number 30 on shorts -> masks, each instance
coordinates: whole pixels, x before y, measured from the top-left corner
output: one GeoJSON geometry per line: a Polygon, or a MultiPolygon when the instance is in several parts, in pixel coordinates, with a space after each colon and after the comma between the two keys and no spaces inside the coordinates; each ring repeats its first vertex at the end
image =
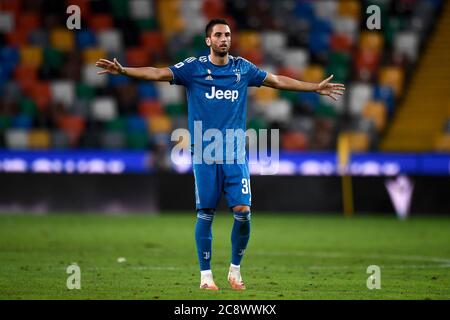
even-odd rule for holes
{"type": "Polygon", "coordinates": [[[242,194],[249,194],[250,190],[250,179],[243,178],[242,181],[242,194]]]}

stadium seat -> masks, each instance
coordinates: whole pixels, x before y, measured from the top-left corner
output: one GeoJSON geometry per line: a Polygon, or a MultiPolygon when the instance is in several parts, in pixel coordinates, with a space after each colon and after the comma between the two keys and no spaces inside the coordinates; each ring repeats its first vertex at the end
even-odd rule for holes
{"type": "Polygon", "coordinates": [[[380,69],[379,76],[379,80],[380,84],[386,86],[390,86],[393,90],[395,94],[395,97],[399,97],[402,93],[403,92],[404,72],[400,67],[392,66],[386,66],[388,67],[383,67],[380,69]]]}
{"type": "Polygon", "coordinates": [[[31,149],[48,149],[50,146],[50,135],[47,129],[40,129],[38,130],[31,130],[28,135],[28,147],[31,149]]]}
{"type": "Polygon", "coordinates": [[[105,126],[108,131],[118,131],[125,132],[127,128],[126,127],[126,122],[124,118],[122,117],[116,117],[106,122],[105,126]]]}
{"type": "Polygon", "coordinates": [[[58,127],[66,133],[69,139],[69,144],[71,147],[75,147],[77,143],[79,138],[84,131],[86,127],[86,122],[85,118],[78,115],[62,115],[58,117],[57,122],[58,127]]]}
{"type": "Polygon", "coordinates": [[[153,134],[160,133],[169,133],[172,128],[172,124],[171,119],[166,115],[154,115],[148,118],[148,127],[149,131],[153,134]]]}
{"type": "Polygon", "coordinates": [[[320,18],[329,19],[337,15],[338,9],[338,5],[336,1],[332,0],[322,0],[320,1],[314,1],[313,3],[315,15],[320,18]]]}
{"type": "Polygon", "coordinates": [[[357,80],[362,81],[371,81],[375,78],[379,65],[380,58],[380,54],[374,51],[365,49],[359,49],[356,53],[354,60],[355,62],[354,67],[355,65],[355,70],[357,74],[357,80]]]}
{"type": "Polygon", "coordinates": [[[345,34],[343,34],[335,33],[331,35],[330,42],[330,50],[337,52],[341,51],[342,52],[348,52],[348,53],[352,50],[353,42],[353,41],[351,37],[345,34]]]}
{"type": "Polygon", "coordinates": [[[158,100],[144,100],[139,102],[138,107],[139,114],[144,117],[148,117],[156,115],[160,115],[164,114],[164,110],[161,104],[158,100]]]}
{"type": "Polygon", "coordinates": [[[105,13],[106,14],[96,14],[91,15],[89,21],[88,21],[90,30],[91,29],[96,33],[98,32],[111,29],[113,26],[113,20],[111,16],[105,13]]]}
{"type": "Polygon", "coordinates": [[[20,58],[21,64],[25,65],[29,65],[33,67],[38,68],[42,65],[43,61],[43,55],[42,48],[36,47],[26,46],[28,47],[22,47],[20,51],[20,58]]]}
{"type": "Polygon", "coordinates": [[[136,149],[140,150],[145,149],[149,146],[149,137],[147,132],[137,131],[139,132],[131,132],[127,133],[126,137],[127,147],[130,149],[136,149]]]}
{"type": "Polygon", "coordinates": [[[110,29],[112,30],[104,30],[97,33],[98,46],[103,50],[109,53],[110,54],[114,54],[118,53],[122,51],[124,46],[123,47],[122,33],[115,29],[110,29]]]}
{"type": "Polygon", "coordinates": [[[356,0],[339,0],[338,2],[338,6],[337,10],[339,15],[341,16],[350,17],[356,20],[360,20],[361,9],[361,5],[360,1],[356,0]]]}
{"type": "Polygon", "coordinates": [[[70,139],[68,135],[68,134],[61,130],[53,130],[50,135],[50,145],[52,149],[57,149],[55,150],[62,149],[66,149],[70,147],[70,139]]]}
{"type": "Polygon", "coordinates": [[[224,5],[223,1],[219,0],[204,0],[203,3],[202,7],[202,11],[207,19],[212,19],[218,17],[225,15],[224,14],[225,5],[224,5]]]}
{"type": "Polygon", "coordinates": [[[185,95],[184,88],[180,86],[173,86],[169,85],[171,84],[158,82],[155,85],[157,89],[158,95],[160,100],[163,105],[167,105],[173,103],[184,103],[185,95]]]}
{"type": "Polygon", "coordinates": [[[307,50],[303,49],[292,49],[290,48],[285,50],[283,59],[285,67],[291,67],[301,71],[302,72],[309,62],[309,53],[307,50]]]}
{"type": "Polygon", "coordinates": [[[383,102],[379,101],[370,101],[368,102],[367,102],[362,111],[362,116],[365,118],[373,121],[378,132],[382,132],[384,129],[386,125],[387,117],[387,112],[386,107],[383,102]]]}
{"type": "Polygon", "coordinates": [[[387,22],[383,29],[384,31],[384,36],[386,43],[387,46],[392,46],[394,39],[395,35],[401,30],[405,27],[406,23],[405,19],[403,17],[399,16],[390,16],[387,20],[387,22]]]}
{"type": "Polygon", "coordinates": [[[292,106],[288,101],[281,99],[277,99],[273,101],[265,108],[265,118],[269,121],[274,122],[287,123],[289,120],[292,114],[292,106]]]}
{"type": "Polygon", "coordinates": [[[138,95],[139,99],[156,99],[158,95],[157,89],[156,88],[154,84],[150,82],[140,82],[142,83],[138,84],[138,95]]]}
{"type": "Polygon", "coordinates": [[[35,101],[27,97],[22,97],[19,102],[19,112],[22,114],[29,115],[27,116],[33,117],[37,115],[38,110],[35,101]]]}
{"type": "Polygon", "coordinates": [[[246,51],[251,49],[255,49],[260,50],[262,45],[262,43],[261,34],[255,31],[247,31],[243,30],[239,32],[238,37],[238,47],[240,51],[246,51]]]}
{"type": "Polygon", "coordinates": [[[89,101],[90,100],[95,97],[95,89],[87,84],[86,83],[78,82],[76,86],[76,94],[77,98],[89,101]]]}
{"type": "Polygon", "coordinates": [[[22,149],[26,149],[29,147],[28,142],[28,134],[27,130],[19,129],[7,129],[5,132],[5,143],[7,148],[10,149],[15,150],[22,149]]]}
{"type": "Polygon", "coordinates": [[[94,65],[89,64],[87,65],[83,65],[81,71],[83,82],[90,86],[95,88],[104,87],[106,86],[108,81],[108,77],[105,75],[99,76],[97,72],[101,70],[94,65]]]}
{"type": "Polygon", "coordinates": [[[24,30],[28,33],[40,27],[41,23],[41,19],[39,14],[34,12],[25,12],[20,14],[16,28],[21,29],[19,30],[24,30]]]}
{"type": "Polygon", "coordinates": [[[165,42],[163,36],[160,32],[156,31],[149,31],[145,32],[142,32],[140,36],[140,43],[148,52],[155,53],[161,53],[165,51],[165,42]]]}
{"type": "Polygon", "coordinates": [[[86,64],[95,64],[95,62],[102,58],[104,58],[106,57],[106,53],[104,49],[94,47],[90,47],[83,50],[82,54],[83,56],[83,62],[86,64]]]}
{"type": "Polygon", "coordinates": [[[57,28],[55,29],[50,31],[50,43],[52,47],[61,50],[65,52],[74,50],[75,42],[74,32],[71,31],[67,29],[61,28],[57,28]]]}
{"type": "Polygon", "coordinates": [[[4,130],[10,127],[11,117],[7,115],[1,114],[0,115],[0,131],[3,132],[4,132],[4,130]]]}
{"type": "Polygon", "coordinates": [[[28,129],[32,128],[33,122],[33,117],[32,115],[24,114],[17,114],[12,118],[11,125],[12,128],[21,129],[28,129]]]}
{"type": "Polygon", "coordinates": [[[298,104],[299,104],[305,107],[311,111],[313,111],[316,109],[320,102],[320,96],[313,92],[299,92],[298,95],[298,104]]]}
{"type": "Polygon", "coordinates": [[[289,151],[300,151],[304,150],[308,148],[308,139],[306,135],[302,132],[297,131],[293,131],[291,132],[287,132],[281,135],[281,146],[284,150],[289,151]]]}
{"type": "Polygon", "coordinates": [[[384,39],[382,33],[377,32],[373,31],[365,31],[360,34],[359,44],[359,48],[362,50],[372,51],[378,54],[383,51],[384,45],[384,39]]]}
{"type": "Polygon", "coordinates": [[[335,33],[340,34],[344,34],[351,38],[352,42],[355,42],[359,33],[358,26],[359,28],[359,20],[349,17],[341,17],[339,16],[334,19],[333,20],[333,29],[335,33]]]}
{"type": "Polygon", "coordinates": [[[32,87],[31,96],[36,103],[36,105],[40,112],[46,111],[50,102],[51,102],[52,96],[49,82],[45,81],[36,81],[32,87]]]}
{"type": "Polygon", "coordinates": [[[75,86],[73,82],[69,80],[56,81],[57,80],[50,83],[50,91],[53,102],[58,103],[63,103],[66,108],[68,108],[74,103],[75,95],[75,86]]]}
{"type": "Polygon", "coordinates": [[[311,82],[321,82],[325,77],[325,73],[324,68],[320,65],[308,65],[304,70],[300,78],[301,78],[302,81],[311,82]]]}
{"type": "Polygon", "coordinates": [[[364,152],[369,150],[370,144],[370,140],[368,134],[364,132],[349,132],[348,135],[349,139],[349,143],[351,151],[356,152],[364,152]]]}
{"type": "Polygon", "coordinates": [[[8,33],[14,30],[14,25],[15,23],[13,14],[12,14],[8,12],[0,12],[0,32],[4,33],[8,33]]]}
{"type": "Polygon", "coordinates": [[[370,84],[362,83],[352,83],[349,87],[348,91],[349,99],[349,110],[352,114],[356,115],[360,115],[367,102],[371,100],[373,96],[373,88],[370,84]]]}
{"type": "Polygon", "coordinates": [[[83,50],[90,47],[94,47],[97,46],[97,41],[96,36],[91,30],[87,29],[83,29],[76,32],[76,45],[78,49],[83,50]]]}
{"type": "Polygon", "coordinates": [[[44,65],[51,68],[55,70],[60,70],[63,65],[63,55],[62,51],[59,50],[54,48],[48,47],[44,49],[44,65]]]}
{"type": "Polygon", "coordinates": [[[44,50],[48,49],[49,45],[49,38],[47,32],[43,29],[36,29],[29,32],[28,37],[28,44],[32,46],[40,47],[41,48],[45,48],[44,50]]]}
{"type": "Polygon", "coordinates": [[[137,115],[129,115],[125,120],[127,131],[132,132],[148,132],[147,123],[146,124],[146,119],[137,115]]]}
{"type": "Polygon", "coordinates": [[[411,31],[403,31],[397,33],[394,37],[393,47],[394,49],[394,55],[403,56],[407,56],[410,62],[414,62],[417,60],[419,47],[419,39],[417,34],[411,31]]]}
{"type": "Polygon", "coordinates": [[[277,52],[281,52],[285,50],[287,43],[287,37],[284,33],[277,31],[263,31],[261,37],[261,42],[262,50],[267,53],[272,53],[273,51],[277,52]]]}
{"type": "Polygon", "coordinates": [[[393,89],[389,86],[385,86],[377,85],[374,89],[374,97],[373,95],[374,100],[379,100],[383,102],[387,108],[388,114],[390,117],[394,111],[395,104],[395,98],[393,89]]]}
{"type": "Polygon", "coordinates": [[[117,105],[116,100],[112,97],[99,97],[91,100],[91,114],[94,119],[100,121],[108,121],[114,119],[118,114],[117,105]]]}
{"type": "Polygon", "coordinates": [[[140,47],[131,47],[126,50],[126,66],[137,67],[150,66],[151,64],[151,56],[148,51],[144,48],[140,47]]]}
{"type": "Polygon", "coordinates": [[[124,149],[126,146],[126,136],[121,132],[109,132],[105,131],[107,132],[102,132],[100,139],[100,141],[101,147],[107,150],[113,150],[124,149]]]}
{"type": "Polygon", "coordinates": [[[173,117],[176,116],[181,116],[187,114],[187,107],[185,103],[177,103],[173,102],[175,103],[171,103],[164,105],[164,107],[165,113],[173,117]]]}
{"type": "Polygon", "coordinates": [[[272,88],[268,87],[262,87],[254,91],[254,95],[255,101],[260,102],[270,102],[275,100],[278,96],[278,91],[272,88]]]}

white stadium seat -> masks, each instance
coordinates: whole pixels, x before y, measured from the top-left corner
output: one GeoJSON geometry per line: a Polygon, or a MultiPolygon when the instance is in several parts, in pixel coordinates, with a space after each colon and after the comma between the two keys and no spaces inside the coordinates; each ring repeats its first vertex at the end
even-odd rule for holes
{"type": "Polygon", "coordinates": [[[101,97],[94,99],[91,103],[91,112],[93,119],[101,121],[106,121],[111,120],[117,117],[118,115],[117,103],[115,99],[111,97],[101,97]]]}
{"type": "Polygon", "coordinates": [[[361,113],[367,102],[371,100],[373,96],[373,86],[369,84],[363,83],[352,83],[349,87],[349,110],[351,114],[361,114],[361,113]]]}

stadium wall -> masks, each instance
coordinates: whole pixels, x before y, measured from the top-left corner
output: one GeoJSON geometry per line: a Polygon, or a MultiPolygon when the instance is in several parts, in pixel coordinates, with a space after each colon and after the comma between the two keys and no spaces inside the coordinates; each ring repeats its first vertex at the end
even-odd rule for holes
{"type": "MultiPolygon", "coordinates": [[[[123,174],[119,175],[81,174],[76,175],[66,174],[0,174],[0,213],[26,212],[31,213],[60,212],[148,213],[175,211],[194,211],[194,180],[192,174],[123,174]]],[[[323,213],[335,213],[342,212],[341,178],[337,176],[252,176],[252,191],[253,211],[323,213]]],[[[440,176],[412,176],[414,187],[411,206],[411,213],[426,214],[450,214],[450,198],[447,193],[450,188],[450,177],[440,176]]],[[[354,203],[356,213],[393,213],[394,209],[385,186],[386,177],[360,177],[353,177],[354,203]]],[[[227,210],[226,203],[223,198],[218,209],[227,210]]]]}

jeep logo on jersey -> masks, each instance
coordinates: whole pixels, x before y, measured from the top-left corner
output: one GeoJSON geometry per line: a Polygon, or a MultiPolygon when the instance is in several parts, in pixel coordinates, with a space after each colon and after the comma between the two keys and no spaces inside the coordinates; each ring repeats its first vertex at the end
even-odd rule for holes
{"type": "Polygon", "coordinates": [[[205,97],[208,99],[213,99],[215,98],[220,100],[223,99],[230,100],[231,98],[231,102],[234,102],[239,96],[239,92],[236,90],[224,90],[226,91],[220,90],[216,90],[215,86],[214,85],[211,89],[211,93],[205,93],[205,97]]]}

